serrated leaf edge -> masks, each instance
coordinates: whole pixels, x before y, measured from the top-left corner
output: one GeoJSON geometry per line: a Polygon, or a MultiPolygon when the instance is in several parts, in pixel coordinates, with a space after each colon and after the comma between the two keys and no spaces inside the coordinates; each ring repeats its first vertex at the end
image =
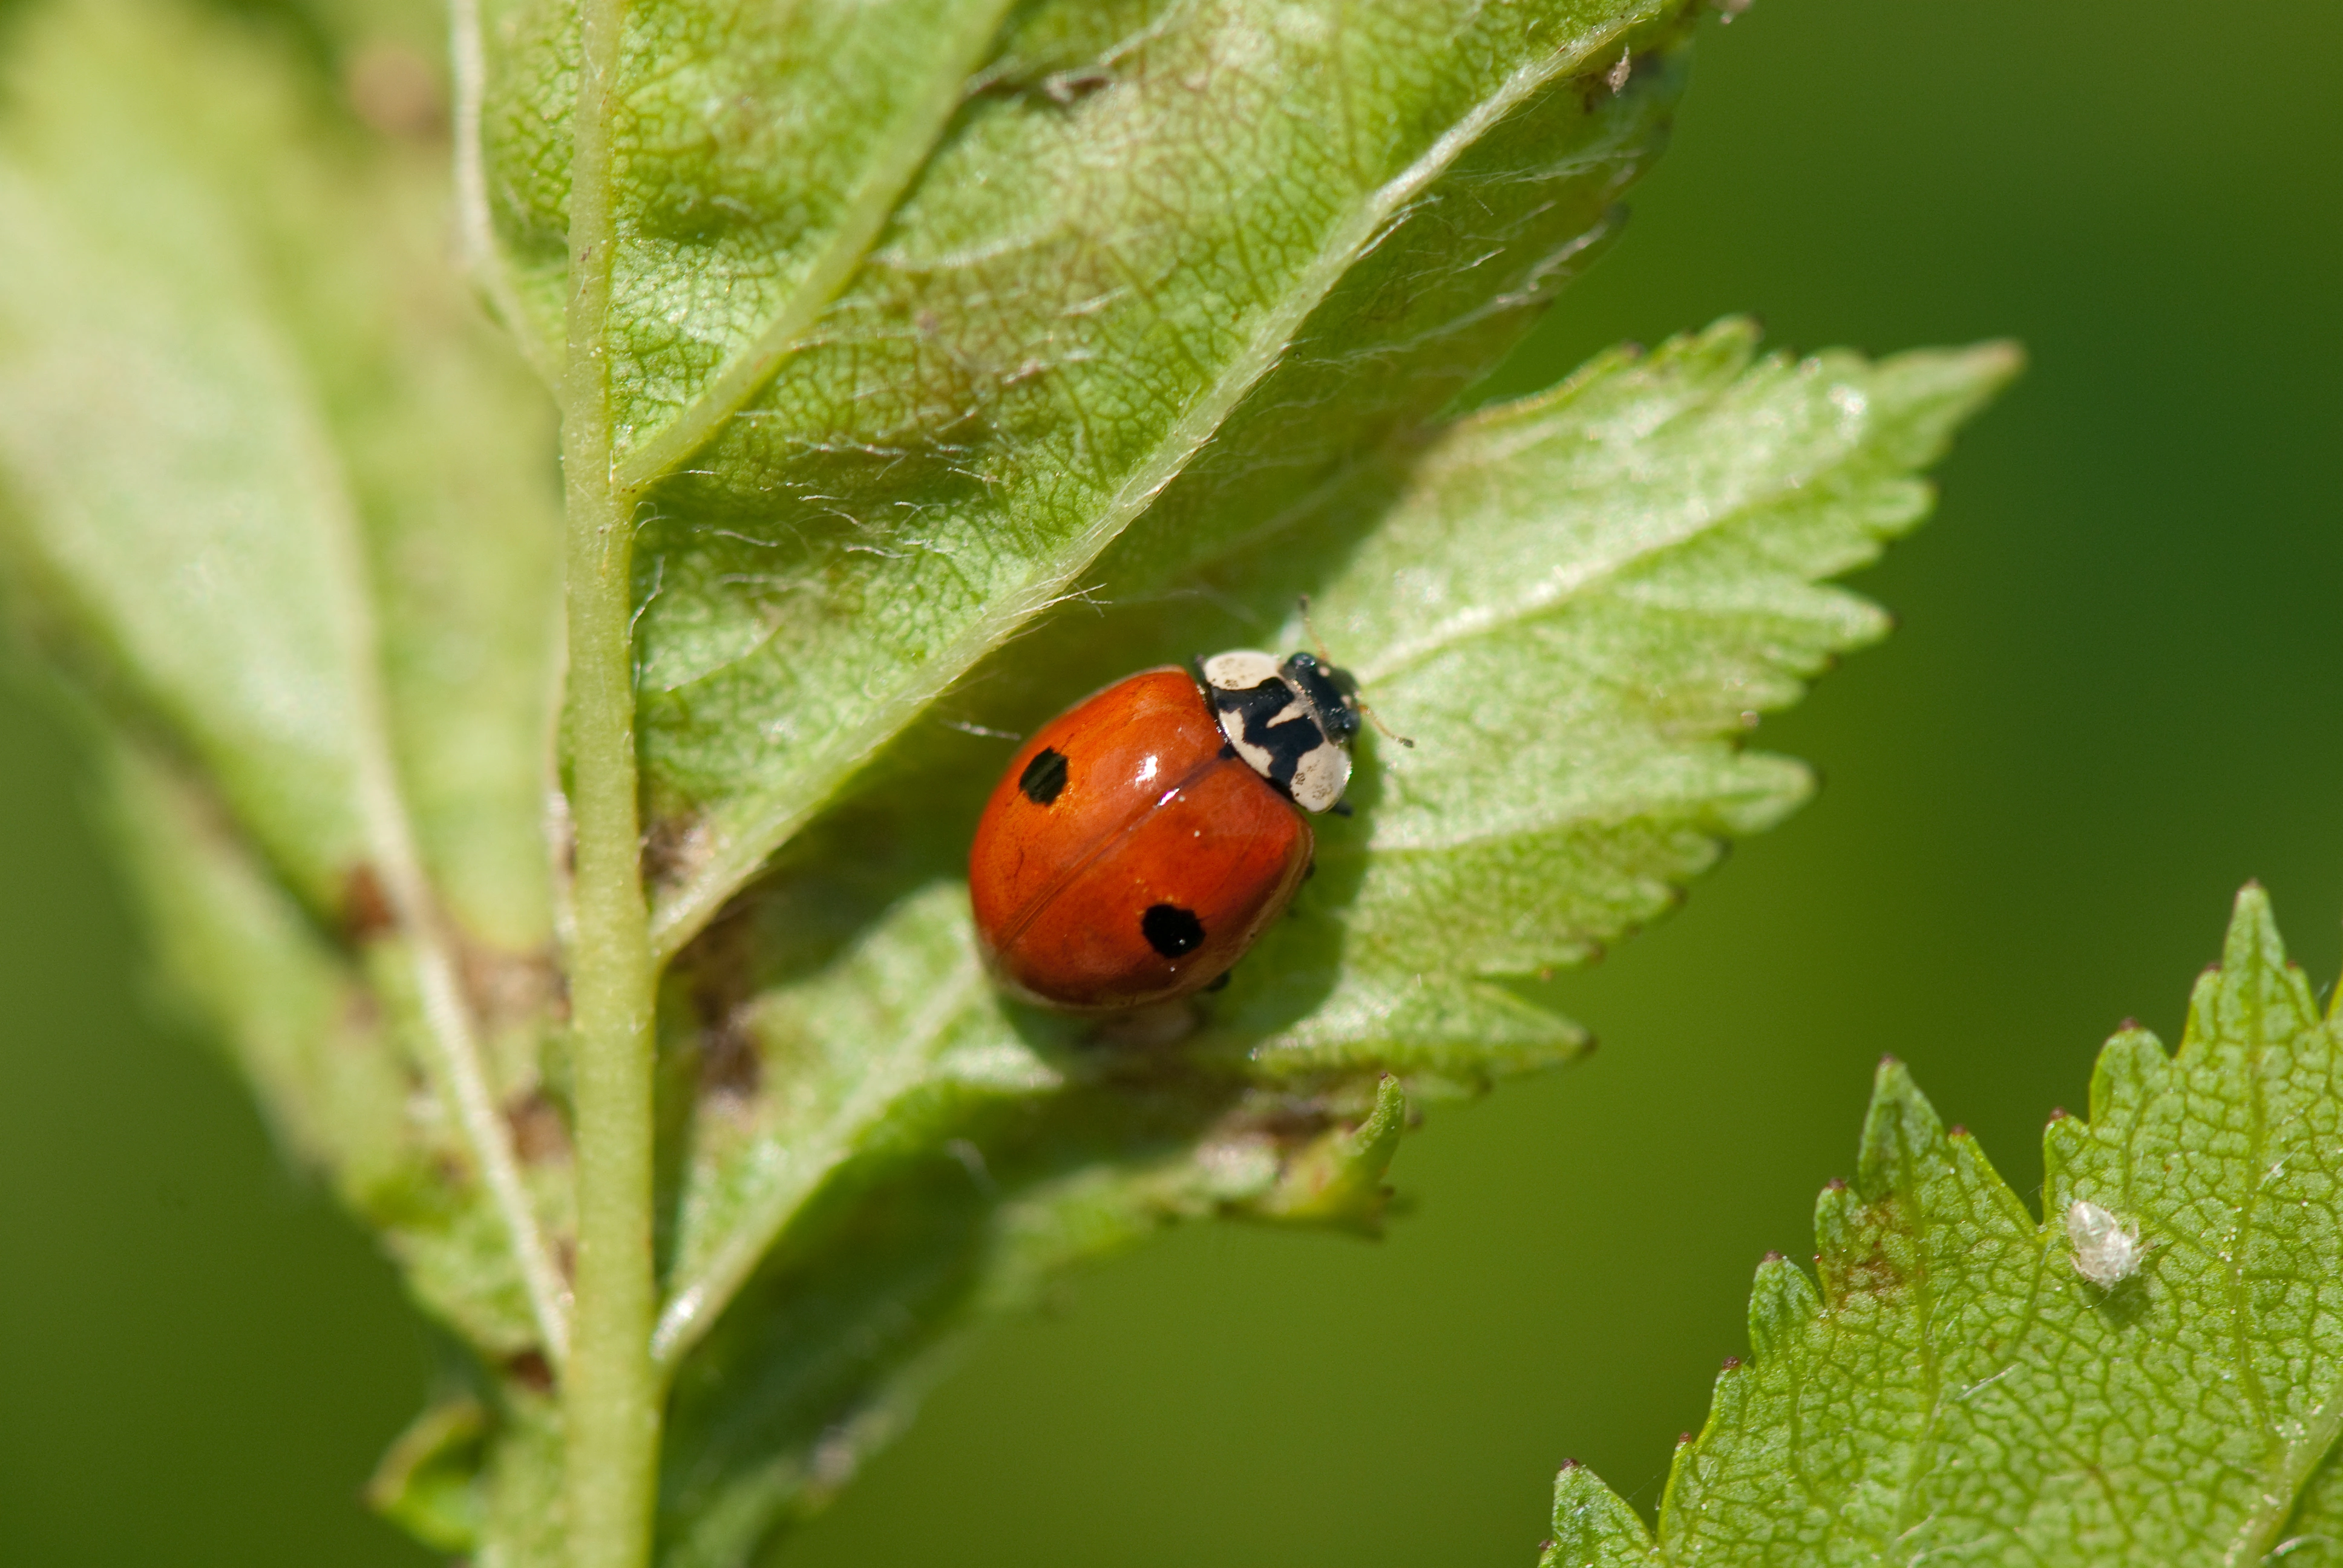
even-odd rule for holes
{"type": "MultiPolygon", "coordinates": [[[[1574,1462],[1565,1465],[1555,1484],[1554,1516],[1557,1542],[1541,1556],[1541,1568],[1602,1568],[1670,1561],[1667,1520],[1710,1439],[1733,1423],[1750,1373],[1786,1350],[1791,1337],[1829,1310],[1813,1278],[1776,1253],[1759,1264],[1748,1304],[1749,1363],[1730,1360],[1715,1379],[1709,1414],[1697,1436],[1678,1443],[1660,1505],[1661,1532],[1655,1538],[1620,1498],[1574,1462]]],[[[1817,1197],[1814,1231],[1821,1262],[1843,1251],[1853,1208],[1887,1197],[1902,1181],[1899,1169],[1924,1158],[1967,1163],[1993,1201],[2036,1234],[2046,1264],[2063,1251],[2067,1155],[2090,1134],[2090,1126],[2071,1116],[2056,1116],[2045,1130],[2045,1216],[2037,1221],[1964,1131],[1946,1130],[1903,1063],[1891,1057],[1880,1062],[1865,1114],[1856,1183],[1832,1182],[1817,1197]]],[[[2192,990],[2187,1025],[2179,1050],[2169,1053],[2148,1031],[2128,1024],[2107,1040],[2095,1062],[2089,1103],[2093,1123],[2117,1112],[2123,1060],[2153,1053],[2143,1072],[2150,1079],[2189,1060],[2216,1031],[2215,1016],[2237,1005],[2258,1008],[2278,1000],[2329,1035],[2329,1050],[2343,1050],[2331,1035],[2343,1013],[2343,998],[2322,1012],[2298,968],[2288,961],[2266,890],[2249,881],[2236,897],[2219,964],[2207,970],[2192,990]]],[[[2264,1490],[2218,1560],[2227,1568],[2269,1562],[2312,1477],[2343,1438],[2343,1379],[2320,1402],[2272,1487],[2264,1490]]]]}
{"type": "MultiPolygon", "coordinates": [[[[1483,464],[1489,459],[1476,446],[1503,437],[1511,427],[1523,427],[1515,439],[1543,439],[1534,422],[1551,410],[1565,408],[1594,384],[1613,377],[1664,370],[1672,361],[1725,353],[1741,361],[1733,376],[1701,404],[1742,391],[1750,377],[1773,369],[1801,377],[1884,378],[1916,367],[1967,367],[1957,395],[1928,412],[1935,438],[1898,466],[1923,469],[1943,457],[1955,429],[2019,373],[2024,357],[2013,343],[1991,341],[1956,350],[1917,349],[1870,362],[1854,361],[1842,353],[1796,361],[1779,352],[1756,357],[1759,326],[1747,317],[1726,317],[1696,334],[1669,340],[1654,356],[1631,357],[1619,349],[1605,353],[1546,391],[1474,412],[1451,427],[1424,459],[1418,482],[1436,483],[1443,467],[1483,464]]],[[[1614,580],[1644,562],[1740,520],[1822,474],[1843,467],[1877,443],[1867,430],[1823,461],[1774,481],[1770,488],[1709,510],[1688,528],[1654,538],[1637,538],[1609,556],[1574,562],[1540,584],[1538,591],[1489,610],[1463,612],[1412,638],[1383,648],[1352,662],[1352,673],[1365,686],[1379,684],[1459,643],[1556,613],[1578,597],[1614,580]]],[[[1696,414],[1699,408],[1684,408],[1669,421],[1696,414]]],[[[1875,535],[1904,531],[1874,526],[1875,535]]]]}

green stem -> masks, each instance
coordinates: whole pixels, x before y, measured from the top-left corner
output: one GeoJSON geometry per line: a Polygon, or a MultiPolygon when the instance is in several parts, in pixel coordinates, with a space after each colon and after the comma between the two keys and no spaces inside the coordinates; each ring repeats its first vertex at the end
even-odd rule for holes
{"type": "Polygon", "coordinates": [[[659,1382],[649,1353],[656,1303],[652,1248],[654,970],[640,873],[631,638],[631,498],[613,482],[608,335],[614,221],[611,206],[609,121],[625,0],[581,0],[579,69],[569,203],[569,289],[562,403],[568,522],[568,730],[571,752],[571,808],[577,839],[571,982],[578,1240],[570,1352],[563,1380],[568,1520],[574,1568],[644,1568],[651,1553],[660,1425],[659,1382]]]}

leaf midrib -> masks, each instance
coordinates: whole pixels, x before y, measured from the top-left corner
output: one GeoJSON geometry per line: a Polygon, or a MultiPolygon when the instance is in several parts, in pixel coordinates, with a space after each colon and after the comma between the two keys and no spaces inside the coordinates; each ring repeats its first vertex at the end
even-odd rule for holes
{"type": "MultiPolygon", "coordinates": [[[[1876,387],[1871,388],[1859,430],[1839,438],[1834,450],[1710,505],[1704,517],[1683,518],[1675,528],[1587,560],[1560,564],[1536,590],[1500,607],[1455,614],[1413,637],[1385,644],[1373,657],[1353,662],[1351,670],[1365,685],[1385,682],[1464,641],[1505,632],[1524,621],[1561,613],[1578,601],[1603,591],[1641,566],[1684,548],[1796,494],[1838,477],[1852,477],[1857,494],[1864,488],[1865,463],[1899,427],[1890,414],[1909,412],[1899,407],[1882,408],[1876,387]]],[[[1416,471],[1417,484],[1434,487],[1450,474],[1468,474],[1525,447],[1544,445],[1569,433],[1572,411],[1561,406],[1571,395],[1586,396],[1592,384],[1583,382],[1551,394],[1556,403],[1551,411],[1516,405],[1490,410],[1456,427],[1455,446],[1428,452],[1416,471]],[[1531,427],[1543,417],[1557,417],[1557,426],[1541,430],[1531,427]]],[[[1751,376],[1782,365],[1777,355],[1743,367],[1698,398],[1686,400],[1665,418],[1641,434],[1646,442],[1671,426],[1699,420],[1747,387],[1751,376]]],[[[1986,343],[1959,356],[1977,360],[2011,357],[2006,346],[1986,343]]],[[[1863,525],[1866,536],[1877,542],[1898,531],[1895,522],[1873,519],[1863,525]]],[[[1901,476],[1884,473],[1883,482],[1896,482],[1901,476]]],[[[1679,503],[1688,511],[1697,498],[1679,503]]]]}
{"type": "Polygon", "coordinates": [[[1373,657],[1353,662],[1351,672],[1366,687],[1385,683],[1460,644],[1508,633],[1524,622],[1560,615],[1583,600],[1611,588],[1623,577],[1647,563],[1692,546],[1722,528],[1735,525],[1760,508],[1827,476],[1849,468],[1865,447],[1859,439],[1830,463],[1800,469],[1696,518],[1686,517],[1674,528],[1577,561],[1558,563],[1536,589],[1500,606],[1460,611],[1413,637],[1388,644],[1373,657]]]}

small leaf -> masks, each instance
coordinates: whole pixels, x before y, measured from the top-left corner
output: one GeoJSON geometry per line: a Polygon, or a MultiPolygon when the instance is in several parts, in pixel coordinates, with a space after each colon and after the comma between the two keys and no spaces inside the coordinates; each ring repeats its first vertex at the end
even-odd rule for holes
{"type": "Polygon", "coordinates": [[[1373,1109],[1355,1129],[1327,1131],[1288,1159],[1277,1184],[1250,1205],[1250,1212],[1264,1218],[1326,1223],[1378,1236],[1390,1191],[1381,1185],[1406,1125],[1406,1100],[1397,1075],[1384,1074],[1378,1084],[1373,1109]]]}
{"type": "Polygon", "coordinates": [[[390,1446],[365,1490],[367,1504],[433,1548],[451,1552],[465,1551],[477,1544],[483,1519],[477,1476],[489,1415],[478,1400],[463,1394],[427,1407],[390,1446]]]}
{"type": "MultiPolygon", "coordinates": [[[[2060,1117],[2046,1131],[2045,1219],[2036,1221],[1960,1131],[1946,1132],[1899,1063],[1881,1067],[1853,1188],[1834,1184],[1817,1204],[1821,1290],[1778,1257],[1762,1266],[1751,1306],[1752,1360],[1722,1374],[1707,1428],[1678,1454],[1662,1505],[1657,1545],[1636,1552],[1624,1527],[1611,1528],[1587,1561],[1794,1565],[1861,1560],[2167,1565],[2323,1561],[2333,1539],[2333,1452],[2343,1423],[2343,1324],[2320,1304],[2343,1257],[2343,1041],[2285,955],[2262,891],[2250,886],[2238,898],[2221,965],[2198,982],[2177,1056],[2137,1028],[2116,1035],[2099,1056],[2087,1119],[2060,1117]],[[2066,1232],[2066,1210],[2081,1200],[2137,1225],[2150,1249],[2137,1272],[2107,1288],[2081,1276],[2066,1232]]],[[[1624,1507],[1565,1476],[1572,1524],[1624,1507]]]]}

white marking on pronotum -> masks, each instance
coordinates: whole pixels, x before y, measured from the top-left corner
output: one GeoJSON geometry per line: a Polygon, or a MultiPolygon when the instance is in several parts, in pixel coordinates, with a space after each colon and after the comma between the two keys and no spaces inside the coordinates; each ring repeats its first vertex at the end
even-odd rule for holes
{"type": "Polygon", "coordinates": [[[2121,1221],[2116,1214],[2092,1202],[2077,1200],[2069,1206],[2066,1221],[2068,1240],[2074,1250],[2072,1261],[2077,1272],[2087,1281],[2108,1290],[2137,1274],[2147,1249],[2139,1239],[2137,1221],[2121,1221]]]}
{"type": "Polygon", "coordinates": [[[1216,689],[1233,691],[1247,690],[1279,678],[1279,660],[1268,653],[1252,650],[1237,650],[1212,656],[1203,661],[1202,671],[1208,683],[1216,689]]]}

